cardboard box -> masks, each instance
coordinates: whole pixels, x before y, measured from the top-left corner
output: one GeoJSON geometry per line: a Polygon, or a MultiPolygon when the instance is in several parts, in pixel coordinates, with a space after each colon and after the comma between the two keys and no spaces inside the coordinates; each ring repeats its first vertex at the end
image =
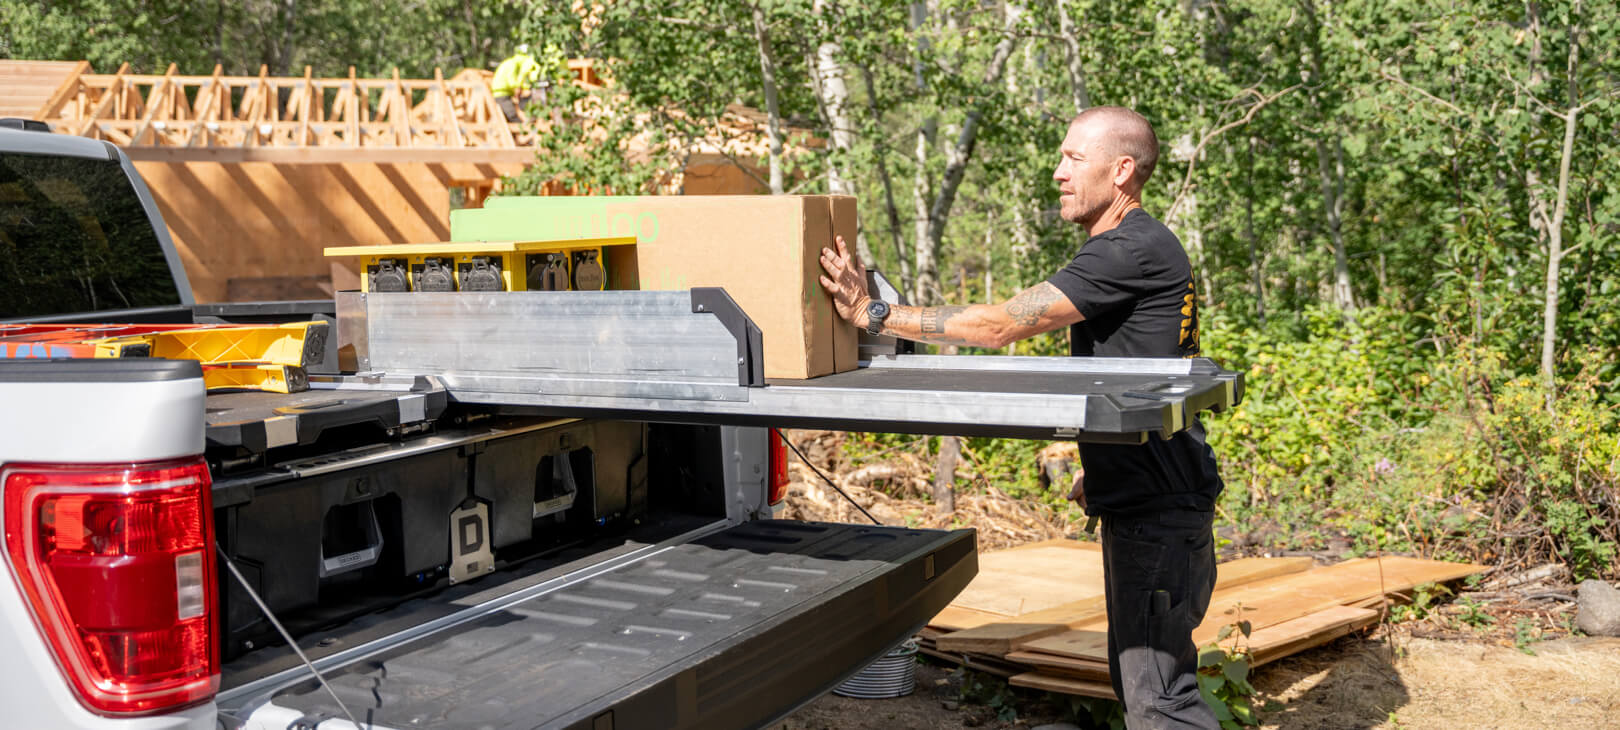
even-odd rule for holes
{"type": "Polygon", "coordinates": [[[819,281],[821,248],[832,245],[835,231],[853,245],[856,228],[855,198],[847,196],[544,196],[489,198],[484,209],[457,210],[451,213],[451,239],[457,241],[548,240],[629,235],[638,238],[634,250],[609,254],[609,289],[681,290],[705,286],[722,286],[762,330],[767,378],[805,379],[856,368],[858,332],[838,317],[819,281]]]}

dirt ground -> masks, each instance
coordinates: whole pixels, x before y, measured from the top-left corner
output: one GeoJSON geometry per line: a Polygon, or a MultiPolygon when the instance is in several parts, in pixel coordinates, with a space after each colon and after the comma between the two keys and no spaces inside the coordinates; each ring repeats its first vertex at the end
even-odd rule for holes
{"type": "MultiPolygon", "coordinates": [[[[1265,730],[1425,730],[1620,727],[1620,638],[1567,637],[1530,645],[1533,655],[1478,639],[1448,640],[1416,638],[1398,628],[1394,635],[1376,639],[1349,637],[1257,669],[1251,680],[1259,693],[1254,702],[1265,730]]],[[[961,677],[947,666],[919,664],[918,691],[907,697],[888,700],[856,700],[827,694],[776,725],[775,730],[895,730],[901,728],[1012,730],[1069,721],[1086,728],[1086,722],[1067,716],[1061,704],[1037,692],[1017,692],[1017,720],[999,720],[997,708],[960,700],[961,677]]]]}
{"type": "MultiPolygon", "coordinates": [[[[1424,619],[1381,625],[1368,634],[1351,636],[1256,669],[1250,680],[1258,692],[1253,702],[1265,730],[1544,728],[1620,728],[1620,639],[1571,636],[1575,600],[1562,565],[1542,568],[1488,577],[1464,606],[1460,599],[1432,608],[1424,619]]],[[[917,692],[893,700],[857,700],[829,694],[794,712],[772,730],[870,730],[986,728],[1008,730],[1065,722],[1088,728],[1091,717],[1077,718],[1067,698],[1014,688],[984,674],[969,678],[970,692],[963,693],[964,675],[950,666],[919,662],[917,692]]],[[[842,457],[838,433],[795,431],[792,440],[816,466],[882,522],[927,527],[971,526],[978,529],[981,551],[1070,534],[1074,530],[1060,515],[987,488],[958,498],[952,515],[933,514],[924,503],[932,468],[905,454],[889,455],[882,464],[857,468],[842,457]],[[869,488],[875,480],[891,485],[883,490],[869,488]]],[[[802,463],[795,460],[787,505],[790,518],[860,523],[866,518],[802,463]]],[[[1330,551],[1316,557],[1331,563],[1345,557],[1330,551]]]]}

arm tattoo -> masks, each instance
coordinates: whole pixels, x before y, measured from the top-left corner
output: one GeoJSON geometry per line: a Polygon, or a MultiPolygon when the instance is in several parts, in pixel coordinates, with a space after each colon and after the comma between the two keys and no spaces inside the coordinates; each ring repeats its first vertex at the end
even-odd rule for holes
{"type": "Polygon", "coordinates": [[[920,328],[923,335],[944,334],[949,320],[961,314],[967,308],[964,306],[947,306],[943,307],[925,307],[921,309],[920,315],[921,321],[920,328]]]}
{"type": "Polygon", "coordinates": [[[971,344],[965,337],[945,335],[947,323],[968,308],[964,306],[923,307],[896,305],[884,324],[883,334],[939,345],[964,345],[971,344]]]}
{"type": "Polygon", "coordinates": [[[1037,326],[1053,304],[1063,294],[1050,284],[1042,283],[1025,290],[1003,305],[1007,315],[1020,326],[1031,327],[1037,326]]]}

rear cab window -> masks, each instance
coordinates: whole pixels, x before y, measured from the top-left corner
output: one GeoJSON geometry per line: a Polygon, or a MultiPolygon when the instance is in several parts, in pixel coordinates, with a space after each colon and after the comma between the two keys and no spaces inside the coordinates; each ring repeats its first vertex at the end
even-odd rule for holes
{"type": "Polygon", "coordinates": [[[159,239],[132,184],[118,161],[0,151],[0,318],[16,318],[115,309],[177,305],[182,303],[159,239]]]}

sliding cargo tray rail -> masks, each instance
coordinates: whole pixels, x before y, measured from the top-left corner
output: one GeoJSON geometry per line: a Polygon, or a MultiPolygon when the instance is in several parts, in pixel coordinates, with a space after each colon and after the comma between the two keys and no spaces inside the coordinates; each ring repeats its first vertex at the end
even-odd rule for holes
{"type": "Polygon", "coordinates": [[[350,333],[364,379],[411,374],[436,376],[456,401],[523,413],[646,421],[1139,443],[1153,435],[1166,439],[1190,426],[1198,413],[1229,408],[1241,400],[1243,377],[1206,359],[891,355],[874,357],[852,371],[803,380],[766,380],[763,376],[763,345],[759,329],[721,289],[694,289],[689,292],[350,293],[339,298],[340,331],[350,333]]]}

